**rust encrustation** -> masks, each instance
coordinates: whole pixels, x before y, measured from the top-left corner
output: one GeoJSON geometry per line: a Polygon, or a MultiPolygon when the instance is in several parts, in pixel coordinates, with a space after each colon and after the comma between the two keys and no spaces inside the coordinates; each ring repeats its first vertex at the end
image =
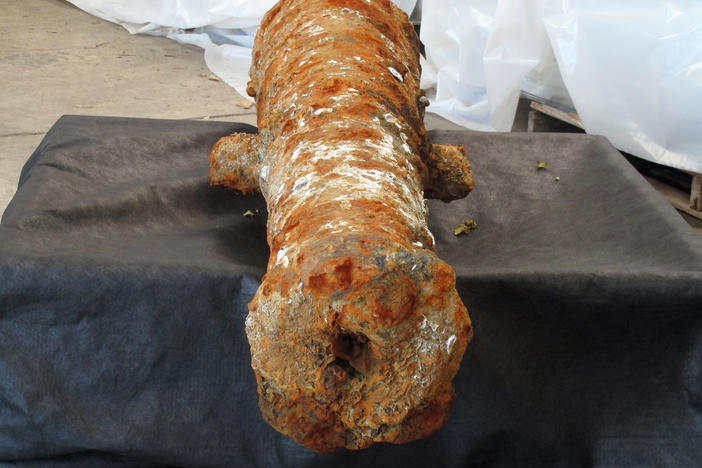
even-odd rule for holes
{"type": "Polygon", "coordinates": [[[266,198],[268,210],[267,238],[271,252],[265,277],[250,305],[246,325],[263,417],[276,429],[313,450],[328,451],[340,447],[359,449],[380,441],[400,443],[427,436],[444,424],[455,398],[451,383],[473,331],[467,311],[456,291],[454,269],[437,257],[427,222],[425,195],[446,201],[465,196],[473,186],[472,174],[463,148],[431,144],[423,124],[426,101],[419,87],[419,42],[406,15],[388,0],[281,0],[266,14],[255,40],[248,92],[257,100],[259,135],[232,135],[221,140],[211,153],[211,182],[247,192],[260,190],[266,198]]]}

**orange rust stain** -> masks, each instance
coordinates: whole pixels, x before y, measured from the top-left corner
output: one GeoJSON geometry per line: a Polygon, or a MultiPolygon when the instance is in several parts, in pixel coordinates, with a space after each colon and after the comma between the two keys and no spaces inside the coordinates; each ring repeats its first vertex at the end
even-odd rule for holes
{"type": "Polygon", "coordinates": [[[286,134],[291,132],[294,128],[296,126],[296,122],[293,120],[288,120],[283,126],[281,132],[286,134]]]}
{"type": "Polygon", "coordinates": [[[454,312],[454,320],[458,323],[464,323],[465,327],[461,331],[461,337],[464,341],[464,347],[472,338],[474,333],[472,323],[470,318],[468,314],[468,310],[459,298],[459,303],[454,312]]]}
{"type": "Polygon", "coordinates": [[[425,299],[425,303],[429,306],[433,308],[442,308],[444,307],[446,302],[444,298],[440,296],[434,295],[430,295],[425,299]]]}
{"type": "Polygon", "coordinates": [[[416,287],[413,281],[406,275],[397,272],[393,272],[382,276],[380,280],[381,284],[373,289],[372,295],[372,308],[377,317],[387,323],[392,323],[400,321],[411,314],[414,310],[416,301],[416,287]]]}
{"type": "Polygon", "coordinates": [[[342,90],[346,89],[346,84],[344,81],[337,78],[334,78],[329,81],[320,83],[315,90],[324,94],[331,95],[338,95],[342,90]]]}
{"type": "Polygon", "coordinates": [[[269,284],[265,284],[262,291],[264,296],[268,296],[271,292],[271,288],[269,284]]]}
{"type": "Polygon", "coordinates": [[[347,259],[333,269],[336,277],[338,288],[342,290],[346,289],[352,282],[352,271],[353,265],[352,260],[347,258],[347,259]]]}
{"type": "Polygon", "coordinates": [[[434,277],[434,283],[436,290],[440,292],[444,292],[448,291],[455,286],[455,274],[452,268],[448,264],[444,262],[440,262],[435,272],[434,277]]]}
{"type": "MultiPolygon", "coordinates": [[[[338,128],[326,133],[324,140],[329,144],[340,143],[350,140],[356,141],[370,139],[379,139],[383,137],[376,131],[358,126],[349,126],[349,128],[338,128]]],[[[372,109],[368,109],[367,106],[359,106],[359,111],[363,110],[368,111],[368,115],[372,109]]]]}
{"type": "Polygon", "coordinates": [[[330,264],[323,264],[318,267],[317,271],[321,270],[323,272],[309,276],[307,284],[309,290],[313,292],[324,294],[330,294],[334,292],[343,291],[347,290],[352,284],[354,279],[353,270],[353,263],[350,258],[346,258],[340,261],[336,260],[330,264]]]}
{"type": "Polygon", "coordinates": [[[319,273],[321,274],[314,275],[309,277],[308,284],[309,289],[319,291],[321,292],[327,290],[327,284],[326,273],[319,273]]]}
{"type": "Polygon", "coordinates": [[[351,201],[351,205],[355,208],[362,210],[361,212],[378,212],[387,211],[391,209],[385,204],[381,202],[376,200],[371,200],[357,199],[351,201]]]}
{"type": "MultiPolygon", "coordinates": [[[[273,239],[271,248],[275,253],[283,244],[283,237],[287,245],[301,240],[314,238],[331,219],[343,219],[364,233],[364,237],[394,242],[400,245],[408,245],[417,237],[391,207],[375,200],[358,199],[350,201],[350,210],[333,201],[317,204],[311,213],[308,207],[303,206],[290,210],[286,224],[277,237],[273,239]]],[[[284,207],[284,201],[279,205],[284,207]]]]}

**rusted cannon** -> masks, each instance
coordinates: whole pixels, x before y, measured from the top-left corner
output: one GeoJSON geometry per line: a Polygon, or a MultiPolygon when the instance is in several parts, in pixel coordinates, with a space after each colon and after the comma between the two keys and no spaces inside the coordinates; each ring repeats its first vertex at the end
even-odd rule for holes
{"type": "Polygon", "coordinates": [[[428,102],[419,88],[419,41],[406,15],[388,0],[282,0],[267,13],[256,36],[248,93],[257,100],[259,135],[235,134],[220,139],[210,154],[212,184],[224,185],[248,193],[261,190],[267,202],[270,257],[263,281],[250,305],[246,326],[263,416],[274,428],[316,451],[328,451],[340,447],[359,449],[380,441],[400,443],[427,436],[444,424],[455,398],[451,383],[472,333],[471,322],[455,288],[455,272],[435,255],[433,238],[428,229],[425,196],[446,201],[465,196],[472,187],[472,175],[463,147],[431,144],[423,125],[424,109],[428,102]]]}

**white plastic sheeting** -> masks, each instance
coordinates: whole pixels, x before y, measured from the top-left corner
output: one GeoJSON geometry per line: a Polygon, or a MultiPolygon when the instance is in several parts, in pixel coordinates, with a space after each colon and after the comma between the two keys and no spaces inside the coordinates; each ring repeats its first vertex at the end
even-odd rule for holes
{"type": "MultiPolygon", "coordinates": [[[[423,62],[423,87],[437,87],[430,110],[471,129],[508,131],[511,127],[521,89],[576,109],[588,132],[607,136],[618,148],[662,164],[702,173],[702,0],[466,0],[423,0],[421,37],[426,47],[427,60],[423,62]]],[[[208,67],[245,97],[253,35],[263,15],[277,0],[68,0],[80,8],[102,18],[123,25],[129,32],[156,34],[203,47],[208,67]]],[[[417,0],[393,0],[409,14],[417,0]]]]}
{"type": "Polygon", "coordinates": [[[508,131],[512,125],[520,88],[561,103],[570,99],[589,133],[605,135],[620,149],[665,165],[702,173],[702,2],[695,0],[498,0],[424,0],[421,36],[426,47],[425,86],[437,86],[430,110],[464,126],[475,129],[508,131]]]}
{"type": "MultiPolygon", "coordinates": [[[[251,60],[251,51],[255,32],[264,14],[275,4],[277,0],[81,0],[68,0],[73,4],[93,15],[121,25],[132,34],[143,33],[166,36],[177,41],[202,47],[205,52],[205,60],[209,69],[243,96],[247,97],[246,88],[251,60]]],[[[413,10],[417,0],[392,0],[409,15],[413,10]]]]}

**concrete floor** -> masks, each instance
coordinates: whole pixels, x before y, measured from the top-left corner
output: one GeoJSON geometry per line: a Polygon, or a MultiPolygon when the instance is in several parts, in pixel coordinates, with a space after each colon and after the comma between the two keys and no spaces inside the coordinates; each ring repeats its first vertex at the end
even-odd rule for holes
{"type": "Polygon", "coordinates": [[[245,109],[237,105],[243,98],[224,82],[210,80],[211,73],[205,65],[202,49],[177,43],[165,38],[130,34],[120,26],[98,19],[61,0],[0,0],[0,82],[2,86],[0,104],[0,191],[0,215],[13,195],[21,168],[50,127],[63,114],[74,114],[183,119],[199,119],[234,120],[255,123],[255,108],[245,109]]]}
{"type": "MultiPolygon", "coordinates": [[[[255,106],[247,109],[238,105],[243,99],[237,92],[223,82],[214,80],[204,61],[203,51],[197,47],[179,44],[167,38],[130,34],[120,26],[98,19],[61,0],[0,0],[0,82],[2,86],[0,97],[0,200],[0,216],[15,192],[21,168],[50,127],[63,114],[73,114],[180,119],[209,119],[255,123],[255,106]]],[[[427,128],[461,128],[443,119],[427,113],[427,128]]],[[[702,222],[688,216],[688,221],[702,236],[702,222]]]]}

